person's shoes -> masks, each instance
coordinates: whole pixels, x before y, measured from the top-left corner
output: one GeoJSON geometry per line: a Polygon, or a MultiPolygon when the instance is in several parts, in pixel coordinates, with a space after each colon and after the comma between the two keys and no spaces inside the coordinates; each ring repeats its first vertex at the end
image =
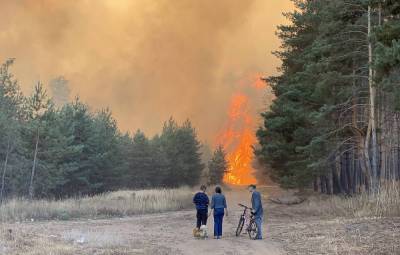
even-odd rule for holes
{"type": "Polygon", "coordinates": [[[214,236],[213,239],[218,239],[218,236],[214,236]]]}

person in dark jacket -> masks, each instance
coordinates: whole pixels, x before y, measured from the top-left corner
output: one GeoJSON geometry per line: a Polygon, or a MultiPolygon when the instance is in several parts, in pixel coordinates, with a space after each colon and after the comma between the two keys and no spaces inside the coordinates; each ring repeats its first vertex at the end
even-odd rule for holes
{"type": "Polygon", "coordinates": [[[257,233],[256,239],[260,240],[261,238],[262,240],[262,231],[263,215],[263,211],[261,195],[256,189],[256,185],[252,184],[253,185],[249,185],[248,189],[252,194],[251,200],[252,204],[252,209],[253,209],[252,213],[254,214],[258,232],[257,233]]]}
{"type": "Polygon", "coordinates": [[[222,229],[223,219],[224,215],[228,216],[228,213],[226,199],[222,192],[221,188],[218,185],[215,189],[215,194],[213,194],[211,201],[211,210],[209,216],[214,210],[213,218],[214,216],[214,238],[217,239],[221,239],[222,235],[222,229]]]}
{"type": "Polygon", "coordinates": [[[206,193],[206,186],[202,185],[199,192],[197,192],[193,198],[193,203],[195,204],[197,212],[196,216],[197,218],[197,222],[196,226],[199,230],[201,226],[207,224],[208,210],[209,203],[209,199],[206,193]]]}

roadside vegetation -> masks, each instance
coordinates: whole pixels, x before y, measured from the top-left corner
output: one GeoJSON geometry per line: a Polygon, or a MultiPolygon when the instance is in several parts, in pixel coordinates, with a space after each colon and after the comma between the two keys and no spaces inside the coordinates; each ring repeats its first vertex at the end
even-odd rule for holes
{"type": "Polygon", "coordinates": [[[61,200],[35,200],[31,201],[23,199],[13,199],[4,204],[0,208],[0,218],[1,222],[21,222],[26,221],[49,220],[91,219],[105,218],[110,217],[122,217],[131,215],[171,211],[189,208],[192,204],[191,198],[192,194],[191,190],[185,187],[174,189],[160,189],[140,190],[136,191],[126,190],[105,193],[93,196],[86,196],[79,198],[72,198],[61,200]]]}
{"type": "Polygon", "coordinates": [[[366,193],[356,194],[352,196],[320,196],[312,198],[308,204],[310,211],[315,210],[320,210],[322,214],[326,214],[334,216],[340,216],[356,218],[367,217],[376,217],[380,218],[385,217],[400,217],[400,184],[395,182],[382,184],[377,193],[366,193]]]}

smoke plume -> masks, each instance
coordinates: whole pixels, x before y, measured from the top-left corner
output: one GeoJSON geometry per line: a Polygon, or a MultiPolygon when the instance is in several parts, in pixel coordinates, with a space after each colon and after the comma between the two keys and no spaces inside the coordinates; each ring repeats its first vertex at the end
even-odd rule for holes
{"type": "Polygon", "coordinates": [[[208,139],[211,143],[223,125],[230,99],[240,85],[240,80],[244,77],[258,73],[269,75],[274,74],[279,61],[272,56],[271,51],[278,48],[279,42],[274,33],[277,25],[286,22],[281,14],[294,8],[289,0],[201,0],[159,0],[155,1],[139,0],[83,0],[69,1],[47,0],[0,1],[0,61],[10,58],[17,58],[13,69],[25,92],[29,93],[32,86],[39,79],[47,84],[56,77],[62,76],[69,81],[73,95],[78,95],[94,109],[110,107],[122,131],[133,131],[139,128],[151,135],[160,131],[162,122],[172,116],[178,120],[191,119],[202,139],[208,139]]]}

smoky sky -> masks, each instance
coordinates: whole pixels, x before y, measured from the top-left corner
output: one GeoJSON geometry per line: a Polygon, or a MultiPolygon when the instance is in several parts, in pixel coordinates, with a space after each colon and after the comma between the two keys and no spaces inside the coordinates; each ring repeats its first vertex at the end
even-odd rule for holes
{"type": "MultiPolygon", "coordinates": [[[[0,0],[0,61],[10,58],[16,58],[13,71],[25,93],[29,93],[34,83],[40,80],[46,84],[55,77],[62,75],[69,81],[73,95],[77,95],[94,110],[109,107],[113,113],[122,131],[133,131],[140,129],[151,135],[160,131],[163,122],[171,116],[180,121],[190,118],[202,139],[212,140],[224,124],[231,96],[239,89],[239,80],[258,73],[268,76],[276,73],[279,62],[270,52],[279,48],[279,41],[275,34],[276,26],[287,22],[281,14],[292,10],[293,6],[289,0],[77,0],[0,0]]],[[[253,98],[265,104],[260,98],[253,98]]]]}

